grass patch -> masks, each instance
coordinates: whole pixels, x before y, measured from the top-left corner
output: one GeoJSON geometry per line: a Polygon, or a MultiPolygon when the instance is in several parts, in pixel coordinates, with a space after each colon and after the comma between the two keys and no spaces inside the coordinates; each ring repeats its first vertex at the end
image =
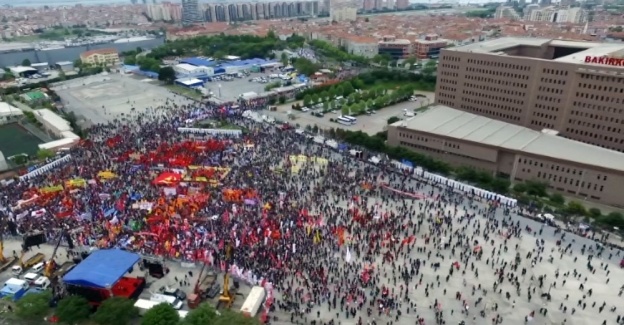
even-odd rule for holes
{"type": "Polygon", "coordinates": [[[201,100],[202,96],[198,91],[191,89],[186,88],[178,85],[165,85],[164,87],[171,91],[171,92],[197,100],[201,100]]]}

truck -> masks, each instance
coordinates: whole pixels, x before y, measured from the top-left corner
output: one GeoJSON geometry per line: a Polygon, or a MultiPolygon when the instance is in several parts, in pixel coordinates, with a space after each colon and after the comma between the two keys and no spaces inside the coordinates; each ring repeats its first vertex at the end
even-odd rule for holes
{"type": "Polygon", "coordinates": [[[0,290],[0,297],[10,299],[16,301],[20,299],[29,289],[29,284],[24,280],[15,278],[11,278],[5,282],[3,287],[0,290]]]}
{"type": "Polygon", "coordinates": [[[34,255],[24,262],[23,263],[21,258],[19,264],[12,267],[12,274],[16,276],[18,276],[24,272],[25,270],[30,268],[40,263],[44,262],[46,256],[42,253],[37,253],[34,255]]]}
{"type": "Polygon", "coordinates": [[[243,304],[241,308],[241,312],[244,316],[249,317],[255,317],[263,303],[266,297],[266,292],[264,288],[260,286],[254,286],[251,290],[248,296],[243,304]]]}
{"type": "Polygon", "coordinates": [[[220,292],[221,288],[217,280],[217,274],[209,270],[203,278],[199,279],[194,290],[194,293],[188,296],[188,304],[189,308],[196,308],[201,302],[203,300],[216,297],[220,292]]]}
{"type": "Polygon", "coordinates": [[[42,262],[44,262],[45,258],[45,255],[42,253],[37,253],[31,257],[23,263],[22,267],[25,269],[32,267],[42,262]]]}
{"type": "Polygon", "coordinates": [[[140,317],[141,316],[142,316],[149,310],[155,306],[161,304],[162,302],[153,301],[149,300],[141,299],[139,299],[135,302],[134,306],[138,309],[140,317]]]}

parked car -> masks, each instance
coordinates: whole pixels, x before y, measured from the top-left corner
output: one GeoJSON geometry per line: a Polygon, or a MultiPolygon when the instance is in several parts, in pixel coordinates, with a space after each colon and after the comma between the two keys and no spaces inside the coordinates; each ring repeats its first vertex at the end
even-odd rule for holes
{"type": "Polygon", "coordinates": [[[306,107],[305,107],[301,108],[302,113],[303,112],[307,112],[311,110],[310,109],[306,107]]]}

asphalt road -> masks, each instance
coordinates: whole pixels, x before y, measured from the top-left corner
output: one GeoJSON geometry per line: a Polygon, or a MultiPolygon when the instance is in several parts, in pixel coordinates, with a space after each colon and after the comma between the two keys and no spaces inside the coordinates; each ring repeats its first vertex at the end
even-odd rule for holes
{"type": "MultiPolygon", "coordinates": [[[[388,119],[394,116],[404,118],[404,109],[410,111],[417,110],[434,102],[434,93],[428,92],[415,92],[426,96],[426,98],[413,102],[409,101],[386,107],[377,111],[371,115],[363,115],[357,116],[358,122],[354,125],[348,126],[333,122],[329,119],[336,118],[341,115],[339,112],[326,114],[322,117],[311,116],[311,112],[305,112],[294,110],[292,108],[293,103],[278,106],[277,111],[263,111],[262,114],[265,114],[281,121],[287,121],[292,124],[299,124],[301,128],[315,125],[322,129],[337,128],[341,128],[355,131],[360,130],[370,135],[373,135],[386,129],[388,119]],[[288,114],[293,115],[294,119],[289,119],[288,114]]],[[[300,101],[295,103],[303,104],[300,101]]]]}

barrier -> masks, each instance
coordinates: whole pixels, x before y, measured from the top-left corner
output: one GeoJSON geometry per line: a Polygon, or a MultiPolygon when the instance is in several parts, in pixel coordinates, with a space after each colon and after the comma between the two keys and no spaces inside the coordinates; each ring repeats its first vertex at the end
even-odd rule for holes
{"type": "Polygon", "coordinates": [[[32,171],[26,174],[19,177],[19,180],[22,181],[39,176],[50,171],[50,170],[59,166],[71,160],[71,155],[67,155],[32,171]]]}
{"type": "Polygon", "coordinates": [[[190,128],[186,128],[180,127],[179,129],[178,127],[178,132],[183,133],[201,134],[218,135],[223,135],[240,137],[242,134],[242,130],[219,129],[210,129],[190,128]]]}
{"type": "Polygon", "coordinates": [[[397,169],[410,172],[415,176],[436,183],[448,186],[456,190],[475,195],[485,199],[497,201],[504,206],[513,207],[517,207],[517,200],[492,192],[481,189],[464,183],[449,179],[445,177],[427,172],[419,167],[414,167],[407,165],[395,160],[390,163],[397,169]]]}

